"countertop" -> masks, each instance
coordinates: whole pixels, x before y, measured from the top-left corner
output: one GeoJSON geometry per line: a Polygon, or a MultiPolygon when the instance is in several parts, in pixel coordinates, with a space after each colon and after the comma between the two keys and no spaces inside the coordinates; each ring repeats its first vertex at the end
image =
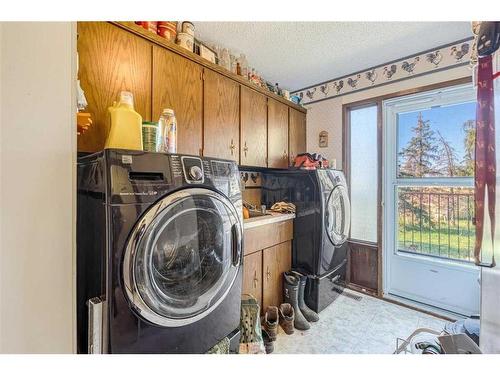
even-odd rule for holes
{"type": "Polygon", "coordinates": [[[271,211],[267,211],[268,215],[255,217],[247,219],[244,219],[243,224],[243,228],[248,229],[259,226],[283,221],[290,220],[295,218],[295,214],[288,214],[276,213],[271,211]]]}

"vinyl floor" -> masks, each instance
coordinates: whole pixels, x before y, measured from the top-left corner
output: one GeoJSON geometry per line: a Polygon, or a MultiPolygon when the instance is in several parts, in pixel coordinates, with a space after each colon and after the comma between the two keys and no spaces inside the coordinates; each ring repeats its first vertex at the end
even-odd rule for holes
{"type": "Polygon", "coordinates": [[[275,345],[274,353],[279,354],[391,354],[395,351],[397,338],[405,338],[418,328],[428,328],[438,331],[442,330],[446,322],[433,316],[423,313],[386,301],[349,290],[352,294],[361,296],[361,300],[358,301],[341,294],[333,303],[320,313],[320,320],[312,325],[308,331],[296,331],[293,335],[287,335],[280,329],[275,345]]]}

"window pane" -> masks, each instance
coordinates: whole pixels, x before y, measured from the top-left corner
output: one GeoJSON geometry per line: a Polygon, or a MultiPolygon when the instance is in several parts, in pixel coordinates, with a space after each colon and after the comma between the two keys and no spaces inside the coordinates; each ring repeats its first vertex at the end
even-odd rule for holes
{"type": "Polygon", "coordinates": [[[364,241],[377,242],[377,218],[378,156],[377,133],[377,120],[378,114],[377,106],[350,110],[350,168],[351,214],[351,238],[364,241]]]}
{"type": "Polygon", "coordinates": [[[473,220],[474,212],[474,189],[465,187],[435,187],[424,186],[420,187],[397,187],[398,227],[398,244],[397,249],[400,251],[451,259],[473,261],[473,251],[475,240],[475,228],[473,220]]]}
{"type": "Polygon", "coordinates": [[[474,172],[475,114],[476,106],[474,101],[445,106],[439,106],[416,111],[401,113],[397,114],[398,178],[431,177],[472,177],[474,172]]]}

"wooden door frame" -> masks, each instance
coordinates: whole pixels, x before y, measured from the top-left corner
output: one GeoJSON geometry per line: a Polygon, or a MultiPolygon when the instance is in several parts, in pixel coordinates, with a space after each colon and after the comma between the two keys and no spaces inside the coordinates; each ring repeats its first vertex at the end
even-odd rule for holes
{"type": "MultiPolygon", "coordinates": [[[[382,110],[383,101],[390,99],[442,88],[466,84],[472,82],[472,77],[464,77],[460,78],[414,88],[347,103],[342,105],[342,129],[343,159],[342,163],[348,186],[350,186],[350,133],[349,129],[350,113],[351,109],[359,109],[377,105],[377,150],[378,174],[377,178],[378,182],[377,191],[377,244],[369,242],[349,239],[349,243],[355,243],[365,246],[371,246],[377,249],[378,266],[377,264],[378,280],[377,291],[367,292],[371,294],[383,299],[383,243],[382,239],[383,235],[383,212],[382,201],[383,183],[382,179],[383,157],[382,147],[383,143],[383,115],[382,110]]],[[[366,292],[363,287],[350,283],[350,250],[349,253],[349,265],[347,275],[347,283],[352,288],[366,292]]]]}

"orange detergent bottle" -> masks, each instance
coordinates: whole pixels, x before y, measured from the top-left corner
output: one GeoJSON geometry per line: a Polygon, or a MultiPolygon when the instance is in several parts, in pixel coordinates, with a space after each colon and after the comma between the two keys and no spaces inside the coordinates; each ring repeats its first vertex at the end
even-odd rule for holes
{"type": "Polygon", "coordinates": [[[125,91],[120,92],[120,98],[118,103],[113,103],[113,106],[108,108],[110,114],[111,124],[109,133],[105,144],[105,148],[113,148],[135,150],[143,150],[142,135],[142,116],[134,110],[132,93],[125,91]]]}

